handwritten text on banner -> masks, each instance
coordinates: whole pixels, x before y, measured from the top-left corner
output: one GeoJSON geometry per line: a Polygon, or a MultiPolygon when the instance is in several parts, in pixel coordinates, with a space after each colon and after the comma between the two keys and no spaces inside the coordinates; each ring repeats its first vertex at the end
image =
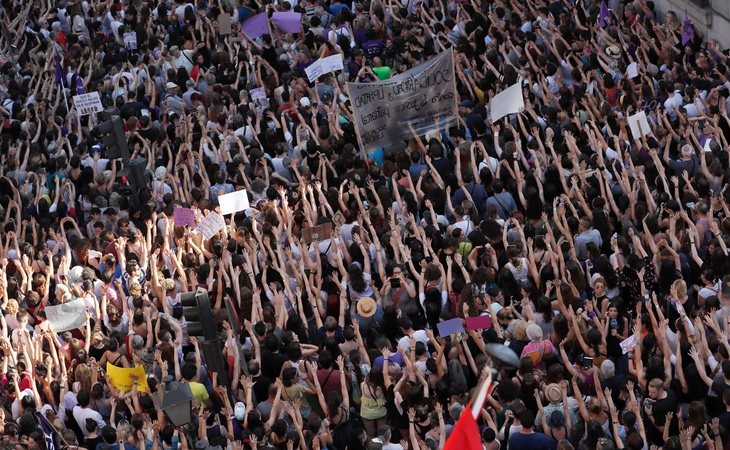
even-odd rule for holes
{"type": "Polygon", "coordinates": [[[452,49],[432,59],[387,80],[373,83],[347,83],[354,111],[354,119],[360,145],[364,151],[391,145],[397,142],[411,138],[410,124],[420,136],[432,130],[436,127],[448,127],[457,122],[457,98],[455,90],[454,71],[452,49]]]}

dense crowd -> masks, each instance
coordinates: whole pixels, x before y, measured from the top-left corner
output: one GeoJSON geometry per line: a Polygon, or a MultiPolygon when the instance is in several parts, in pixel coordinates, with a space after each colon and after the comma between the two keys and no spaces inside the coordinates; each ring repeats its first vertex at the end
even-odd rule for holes
{"type": "Polygon", "coordinates": [[[184,449],[419,450],[443,448],[483,372],[497,369],[478,423],[484,450],[730,449],[730,238],[728,52],[675,12],[660,18],[651,0],[509,1],[343,0],[205,1],[2,1],[0,29],[0,171],[0,307],[0,448],[18,450],[173,450],[184,449]],[[384,81],[453,48],[459,116],[456,123],[374,151],[359,147],[347,83],[384,81]],[[301,12],[301,33],[285,32],[269,22],[267,34],[251,39],[241,25],[261,12],[301,12]],[[250,208],[224,217],[226,226],[209,238],[195,226],[219,210],[218,197],[246,189],[250,208]],[[517,82],[522,86],[525,109],[492,123],[489,99],[517,82]],[[194,292],[208,293],[216,340],[196,330],[184,300],[194,292]],[[340,54],[345,67],[310,82],[305,71],[316,59],[340,54]],[[189,394],[188,421],[174,423],[164,396],[175,389],[189,394]],[[97,92],[105,112],[90,114],[74,103],[74,95],[97,92]],[[487,346],[502,343],[520,359],[518,368],[502,364],[487,346]],[[58,311],[83,302],[72,329],[58,330],[58,311]],[[122,132],[110,141],[99,126],[119,115],[122,132]],[[650,130],[633,131],[627,118],[644,111],[650,130]],[[443,335],[440,325],[456,317],[465,330],[443,335]],[[176,209],[192,210],[195,217],[186,226],[176,209]],[[222,359],[223,370],[211,370],[213,355],[222,359]]]}

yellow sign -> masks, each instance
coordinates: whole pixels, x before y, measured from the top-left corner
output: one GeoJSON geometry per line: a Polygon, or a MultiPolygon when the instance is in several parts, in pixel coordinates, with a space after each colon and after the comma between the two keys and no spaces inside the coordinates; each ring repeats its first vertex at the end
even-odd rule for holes
{"type": "Polygon", "coordinates": [[[137,390],[140,392],[148,392],[148,387],[146,375],[143,366],[138,366],[131,368],[126,368],[114,366],[110,363],[107,363],[106,370],[108,380],[113,387],[123,392],[128,392],[132,390],[135,381],[138,381],[137,390]]]}

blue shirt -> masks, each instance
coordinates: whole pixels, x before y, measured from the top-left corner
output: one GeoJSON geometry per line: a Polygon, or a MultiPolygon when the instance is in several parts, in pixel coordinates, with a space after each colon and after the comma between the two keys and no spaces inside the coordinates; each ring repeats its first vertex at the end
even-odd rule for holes
{"type": "Polygon", "coordinates": [[[335,3],[331,5],[329,9],[331,14],[335,16],[336,16],[345,9],[349,12],[351,12],[349,8],[346,4],[342,3],[335,3]]]}
{"type": "Polygon", "coordinates": [[[521,432],[518,432],[511,435],[509,439],[508,450],[557,450],[557,442],[551,439],[544,434],[536,432],[528,434],[525,434],[521,432]]]}

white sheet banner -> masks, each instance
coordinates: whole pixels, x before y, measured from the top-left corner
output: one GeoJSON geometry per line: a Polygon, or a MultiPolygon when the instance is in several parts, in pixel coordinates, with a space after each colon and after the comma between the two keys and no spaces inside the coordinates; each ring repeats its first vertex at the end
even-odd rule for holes
{"type": "Polygon", "coordinates": [[[48,320],[55,332],[62,332],[76,329],[81,327],[85,324],[86,318],[86,306],[83,299],[78,299],[58,305],[46,306],[45,311],[48,320]]]}
{"type": "Polygon", "coordinates": [[[363,151],[389,146],[399,141],[407,140],[413,137],[408,125],[413,127],[418,135],[422,135],[437,128],[449,127],[457,122],[458,111],[454,67],[453,62],[453,50],[449,49],[431,60],[418,65],[410,70],[384,81],[369,83],[347,83],[348,89],[354,112],[354,121],[360,146],[363,151]]]}

